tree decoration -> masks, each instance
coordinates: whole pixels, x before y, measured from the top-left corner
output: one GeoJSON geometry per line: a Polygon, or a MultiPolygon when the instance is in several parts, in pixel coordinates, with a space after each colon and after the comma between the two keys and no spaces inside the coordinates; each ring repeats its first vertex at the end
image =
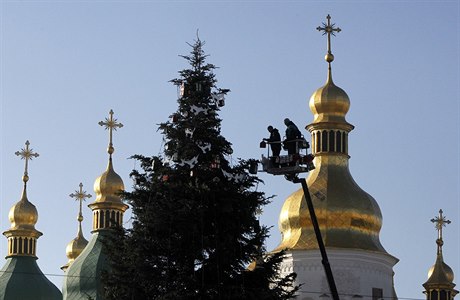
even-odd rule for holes
{"type": "Polygon", "coordinates": [[[295,273],[280,278],[279,271],[283,253],[265,254],[264,242],[269,230],[264,226],[260,226],[256,216],[258,209],[270,202],[268,197],[256,189],[260,181],[256,176],[249,174],[250,162],[245,160],[230,164],[226,157],[233,153],[231,145],[221,134],[221,120],[218,113],[229,90],[216,88],[215,66],[206,62],[202,40],[196,39],[190,54],[183,57],[191,66],[179,72],[180,77],[170,81],[180,87],[177,110],[173,115],[187,116],[161,123],[159,129],[165,137],[164,155],[149,157],[135,155],[142,169],[132,171],[131,176],[137,179],[132,191],[124,195],[132,210],[132,228],[120,233],[113,241],[119,250],[113,257],[124,257],[120,260],[112,260],[112,272],[105,277],[107,299],[290,299],[296,292],[298,287],[293,286],[295,273]],[[257,259],[258,268],[251,271],[247,267],[257,259]]]}

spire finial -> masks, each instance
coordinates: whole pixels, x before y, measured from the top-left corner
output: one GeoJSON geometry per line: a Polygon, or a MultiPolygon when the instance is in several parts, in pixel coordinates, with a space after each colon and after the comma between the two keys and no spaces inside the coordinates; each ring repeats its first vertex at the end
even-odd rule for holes
{"type": "Polygon", "coordinates": [[[111,156],[114,151],[112,140],[112,134],[113,130],[117,131],[117,128],[119,128],[123,127],[123,124],[117,122],[117,119],[114,119],[113,116],[114,113],[112,109],[111,109],[109,113],[109,118],[105,118],[105,122],[101,121],[98,123],[100,126],[104,126],[107,131],[108,128],[109,132],[109,145],[107,150],[110,156],[111,158],[111,156]]]}
{"type": "Polygon", "coordinates": [[[32,148],[28,149],[30,144],[28,140],[25,143],[25,148],[22,148],[21,151],[17,151],[16,150],[15,155],[22,157],[20,158],[25,160],[25,167],[24,176],[22,177],[24,184],[26,184],[29,178],[28,175],[28,161],[39,156],[39,154],[38,153],[34,153],[32,148]]]}
{"type": "Polygon", "coordinates": [[[79,211],[78,220],[80,224],[83,220],[82,209],[82,202],[85,201],[85,198],[90,198],[93,196],[91,195],[86,193],[86,191],[83,191],[83,185],[81,182],[79,185],[79,190],[77,190],[73,193],[69,195],[71,198],[75,198],[75,200],[79,201],[79,211]]]}
{"type": "Polygon", "coordinates": [[[444,215],[443,217],[443,212],[441,208],[439,211],[439,216],[435,217],[436,218],[431,219],[431,222],[435,223],[435,227],[438,232],[438,238],[436,241],[436,242],[438,246],[438,254],[441,254],[442,252],[443,241],[442,236],[442,229],[447,225],[445,224],[450,224],[451,222],[449,219],[448,221],[444,215]]]}
{"type": "Polygon", "coordinates": [[[331,47],[331,35],[335,36],[335,32],[339,32],[342,30],[338,27],[335,27],[335,23],[330,22],[331,18],[329,14],[328,14],[326,18],[327,19],[327,23],[322,22],[323,27],[319,26],[316,29],[321,32],[323,32],[323,36],[327,34],[327,54],[325,55],[325,59],[328,63],[328,82],[332,82],[332,78],[331,63],[334,59],[334,55],[332,54],[331,47]]]}

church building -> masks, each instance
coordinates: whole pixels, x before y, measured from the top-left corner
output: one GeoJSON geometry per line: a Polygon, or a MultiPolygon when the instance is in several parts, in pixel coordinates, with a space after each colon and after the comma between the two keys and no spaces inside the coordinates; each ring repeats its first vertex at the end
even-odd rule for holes
{"type": "MultiPolygon", "coordinates": [[[[313,203],[324,245],[326,249],[339,299],[345,300],[397,300],[394,282],[394,266],[398,263],[398,259],[386,251],[380,240],[379,234],[382,227],[382,214],[377,201],[356,183],[349,170],[348,135],[355,127],[345,119],[350,107],[350,100],[346,92],[335,84],[332,77],[332,63],[334,59],[331,48],[331,36],[341,31],[332,21],[328,14],[326,23],[316,29],[327,35],[327,52],[325,59],[328,65],[326,83],[312,94],[309,105],[314,120],[305,128],[310,132],[314,168],[305,180],[313,203]]],[[[69,261],[61,268],[64,272],[64,283],[61,291],[44,275],[38,266],[36,252],[38,238],[43,234],[35,228],[38,218],[37,208],[28,200],[27,191],[29,162],[38,156],[29,146],[28,140],[23,148],[15,154],[25,161],[22,197],[9,211],[10,228],[3,233],[7,240],[7,252],[6,261],[0,272],[0,300],[100,300],[105,298],[100,276],[107,268],[107,255],[104,251],[103,243],[111,226],[123,226],[123,216],[128,207],[122,200],[120,193],[126,189],[121,177],[115,172],[112,159],[114,148],[112,139],[113,131],[124,126],[114,118],[112,109],[107,119],[98,123],[109,132],[107,169],[95,180],[94,187],[96,198],[89,206],[92,211],[92,229],[89,241],[85,239],[82,229],[82,201],[92,196],[84,191],[81,182],[78,190],[69,196],[79,201],[77,236],[67,245],[66,252],[69,261]]],[[[326,300],[333,297],[322,263],[320,249],[302,187],[285,200],[279,218],[281,241],[273,252],[286,250],[286,255],[282,263],[281,271],[284,276],[295,271],[297,275],[296,284],[301,284],[297,300],[326,300]]],[[[436,259],[423,286],[427,300],[453,300],[458,293],[455,289],[453,270],[444,262],[442,248],[444,243],[442,235],[443,227],[450,223],[440,209],[439,216],[431,220],[438,231],[436,259]]]]}

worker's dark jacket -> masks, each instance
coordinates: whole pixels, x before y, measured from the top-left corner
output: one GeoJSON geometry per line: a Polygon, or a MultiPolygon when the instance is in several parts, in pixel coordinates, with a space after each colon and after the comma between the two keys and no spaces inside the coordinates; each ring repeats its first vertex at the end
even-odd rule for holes
{"type": "Polygon", "coordinates": [[[286,136],[286,140],[293,140],[298,139],[301,137],[301,133],[296,125],[291,121],[287,124],[286,133],[285,131],[286,136]]]}
{"type": "Polygon", "coordinates": [[[280,155],[279,154],[281,150],[281,142],[280,144],[281,138],[278,129],[274,128],[270,134],[270,137],[266,140],[270,143],[272,143],[274,144],[270,144],[274,156],[280,155]],[[275,143],[273,143],[274,141],[275,143]]]}

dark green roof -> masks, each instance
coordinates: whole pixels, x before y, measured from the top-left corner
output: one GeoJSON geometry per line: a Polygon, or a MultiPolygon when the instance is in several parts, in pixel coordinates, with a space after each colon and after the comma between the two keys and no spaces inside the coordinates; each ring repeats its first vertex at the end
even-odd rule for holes
{"type": "Polygon", "coordinates": [[[45,276],[37,265],[36,258],[23,256],[7,258],[6,263],[0,272],[0,300],[58,300],[62,299],[62,295],[58,288],[45,276]]]}
{"type": "Polygon", "coordinates": [[[63,300],[96,300],[103,299],[102,288],[100,280],[102,270],[105,270],[106,264],[106,257],[102,250],[102,241],[104,233],[102,232],[95,232],[92,236],[91,240],[82,252],[71,265],[67,270],[63,288],[63,300]]]}

